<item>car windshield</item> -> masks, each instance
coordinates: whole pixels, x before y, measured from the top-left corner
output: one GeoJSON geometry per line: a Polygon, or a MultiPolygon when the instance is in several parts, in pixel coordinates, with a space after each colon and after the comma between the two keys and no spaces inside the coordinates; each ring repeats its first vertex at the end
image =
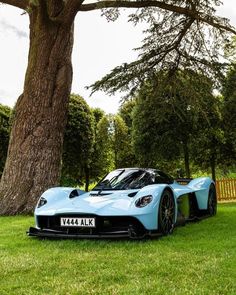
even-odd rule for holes
{"type": "Polygon", "coordinates": [[[117,169],[106,176],[95,186],[93,190],[122,190],[135,189],[139,189],[147,185],[152,184],[155,182],[155,174],[151,172],[139,169],[117,169]]]}

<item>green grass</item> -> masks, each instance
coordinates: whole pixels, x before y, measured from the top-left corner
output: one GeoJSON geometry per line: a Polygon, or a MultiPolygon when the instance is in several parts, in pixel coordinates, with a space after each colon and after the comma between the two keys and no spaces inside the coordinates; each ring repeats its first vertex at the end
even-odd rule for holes
{"type": "Polygon", "coordinates": [[[34,224],[33,217],[0,217],[0,294],[64,294],[182,294],[212,294],[236,294],[236,204],[225,204],[219,206],[218,216],[195,223],[189,224],[184,227],[176,228],[173,235],[157,239],[141,241],[51,240],[42,240],[27,237],[25,233],[29,226],[34,224]]]}

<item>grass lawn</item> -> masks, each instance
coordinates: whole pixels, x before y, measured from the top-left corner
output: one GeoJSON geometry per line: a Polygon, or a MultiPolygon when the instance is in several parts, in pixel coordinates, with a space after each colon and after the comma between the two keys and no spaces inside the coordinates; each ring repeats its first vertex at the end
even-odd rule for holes
{"type": "Polygon", "coordinates": [[[25,233],[29,226],[34,224],[33,218],[21,216],[17,217],[0,217],[0,295],[9,294],[13,295],[18,294],[26,295],[31,294],[122,294],[204,294],[236,294],[236,204],[219,205],[218,216],[196,223],[192,223],[185,226],[176,228],[173,235],[157,239],[141,241],[73,240],[42,240],[27,237],[25,233]]]}

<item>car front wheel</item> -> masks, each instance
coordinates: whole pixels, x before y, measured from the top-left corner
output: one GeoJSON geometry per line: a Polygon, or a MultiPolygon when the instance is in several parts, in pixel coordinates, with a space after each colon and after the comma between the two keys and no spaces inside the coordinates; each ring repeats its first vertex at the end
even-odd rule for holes
{"type": "Polygon", "coordinates": [[[172,233],[174,228],[175,220],[175,204],[173,195],[170,190],[166,189],[162,193],[159,205],[158,216],[158,231],[164,235],[167,235],[172,233]]]}

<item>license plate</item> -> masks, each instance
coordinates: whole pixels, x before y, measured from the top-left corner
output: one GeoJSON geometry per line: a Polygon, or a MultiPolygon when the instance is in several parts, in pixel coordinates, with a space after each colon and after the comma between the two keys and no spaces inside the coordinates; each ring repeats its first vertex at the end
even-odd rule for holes
{"type": "Polygon", "coordinates": [[[95,218],[74,218],[64,217],[60,219],[60,223],[62,227],[84,227],[91,228],[95,227],[95,218]]]}

